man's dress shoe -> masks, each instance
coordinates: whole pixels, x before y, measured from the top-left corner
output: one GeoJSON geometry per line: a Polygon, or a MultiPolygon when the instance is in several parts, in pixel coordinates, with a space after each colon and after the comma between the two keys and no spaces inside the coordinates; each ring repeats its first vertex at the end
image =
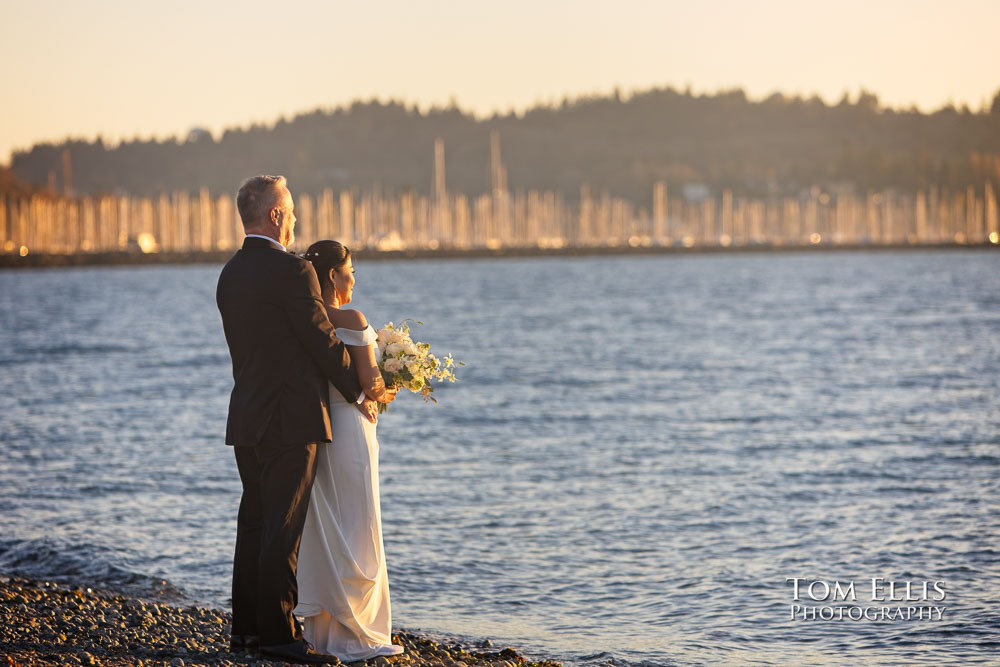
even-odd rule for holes
{"type": "Polygon", "coordinates": [[[247,652],[255,655],[259,650],[259,637],[255,635],[232,635],[229,644],[229,651],[232,653],[247,652]]]}
{"type": "Polygon", "coordinates": [[[301,639],[288,644],[261,646],[259,651],[263,656],[280,658],[288,662],[303,664],[339,664],[340,660],[335,656],[316,652],[305,640],[301,639]]]}

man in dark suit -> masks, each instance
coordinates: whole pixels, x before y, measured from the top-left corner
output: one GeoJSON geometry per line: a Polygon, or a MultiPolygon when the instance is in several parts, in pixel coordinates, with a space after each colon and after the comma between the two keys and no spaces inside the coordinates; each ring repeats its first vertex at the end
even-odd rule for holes
{"type": "Polygon", "coordinates": [[[315,652],[305,642],[292,612],[297,603],[296,571],[298,550],[314,477],[317,445],[332,441],[329,413],[328,381],[373,422],[376,418],[376,404],[363,394],[346,347],[335,336],[324,307],[317,277],[310,263],[285,250],[294,241],[294,205],[283,176],[256,176],[244,182],[237,196],[237,205],[247,236],[242,247],[225,266],[218,280],[217,301],[233,363],[234,387],[231,395],[225,441],[233,446],[243,488],[239,512],[233,573],[231,650],[259,648],[263,654],[305,664],[337,660],[315,652]]]}

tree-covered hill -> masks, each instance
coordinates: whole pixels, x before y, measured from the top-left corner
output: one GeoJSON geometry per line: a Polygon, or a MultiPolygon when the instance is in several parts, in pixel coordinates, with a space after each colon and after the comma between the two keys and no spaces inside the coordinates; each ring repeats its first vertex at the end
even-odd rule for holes
{"type": "Polygon", "coordinates": [[[555,190],[575,199],[582,184],[641,202],[649,201],[654,182],[664,180],[672,187],[702,183],[717,192],[724,188],[748,195],[791,193],[815,185],[860,191],[888,188],[910,191],[933,184],[954,189],[1000,180],[1000,90],[989,109],[977,112],[946,106],[932,113],[885,108],[868,92],[829,106],[819,99],[776,95],[760,101],[749,100],[741,90],[701,96],[668,88],[637,93],[624,100],[617,94],[564,101],[561,105],[478,119],[454,107],[424,112],[397,102],[357,102],[347,108],[314,111],[268,126],[228,129],[216,140],[206,132],[192,132],[185,140],[129,141],[110,148],[100,140],[38,145],[14,155],[10,167],[20,182],[64,190],[64,152],[68,150],[71,184],[76,193],[120,192],[147,195],[206,187],[216,194],[233,193],[242,179],[256,173],[280,173],[288,176],[293,192],[318,192],[326,187],[367,189],[375,186],[428,193],[432,187],[434,140],[445,140],[447,189],[475,195],[490,190],[490,131],[498,130],[510,189],[555,190]]]}

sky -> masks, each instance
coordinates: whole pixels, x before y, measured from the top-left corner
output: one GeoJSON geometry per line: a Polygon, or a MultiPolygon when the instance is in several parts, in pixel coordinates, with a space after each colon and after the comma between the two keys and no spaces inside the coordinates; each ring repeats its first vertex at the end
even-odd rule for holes
{"type": "Polygon", "coordinates": [[[318,108],[331,109],[359,99],[398,100],[424,108],[451,103],[480,116],[619,89],[624,93],[666,86],[707,94],[740,86],[755,100],[777,92],[821,97],[829,103],[864,89],[876,93],[883,105],[932,111],[948,103],[980,110],[1000,88],[1000,0],[687,0],[513,0],[273,1],[0,0],[0,73],[4,89],[0,113],[0,164],[9,164],[11,150],[25,150],[40,142],[101,136],[109,143],[132,139],[184,137],[193,126],[212,131],[274,121],[318,108]]]}

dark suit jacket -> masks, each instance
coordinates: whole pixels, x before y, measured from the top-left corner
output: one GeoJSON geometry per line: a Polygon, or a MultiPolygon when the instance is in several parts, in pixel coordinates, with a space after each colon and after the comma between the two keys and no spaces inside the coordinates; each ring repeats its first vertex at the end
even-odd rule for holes
{"type": "Polygon", "coordinates": [[[260,442],[272,419],[276,419],[283,445],[331,441],[328,379],[350,403],[361,395],[361,388],[345,345],[336,338],[322,302],[318,279],[311,264],[264,239],[247,237],[242,248],[226,264],[219,278],[216,297],[233,363],[234,388],[231,395],[225,443],[238,446],[255,446],[260,442]]]}

